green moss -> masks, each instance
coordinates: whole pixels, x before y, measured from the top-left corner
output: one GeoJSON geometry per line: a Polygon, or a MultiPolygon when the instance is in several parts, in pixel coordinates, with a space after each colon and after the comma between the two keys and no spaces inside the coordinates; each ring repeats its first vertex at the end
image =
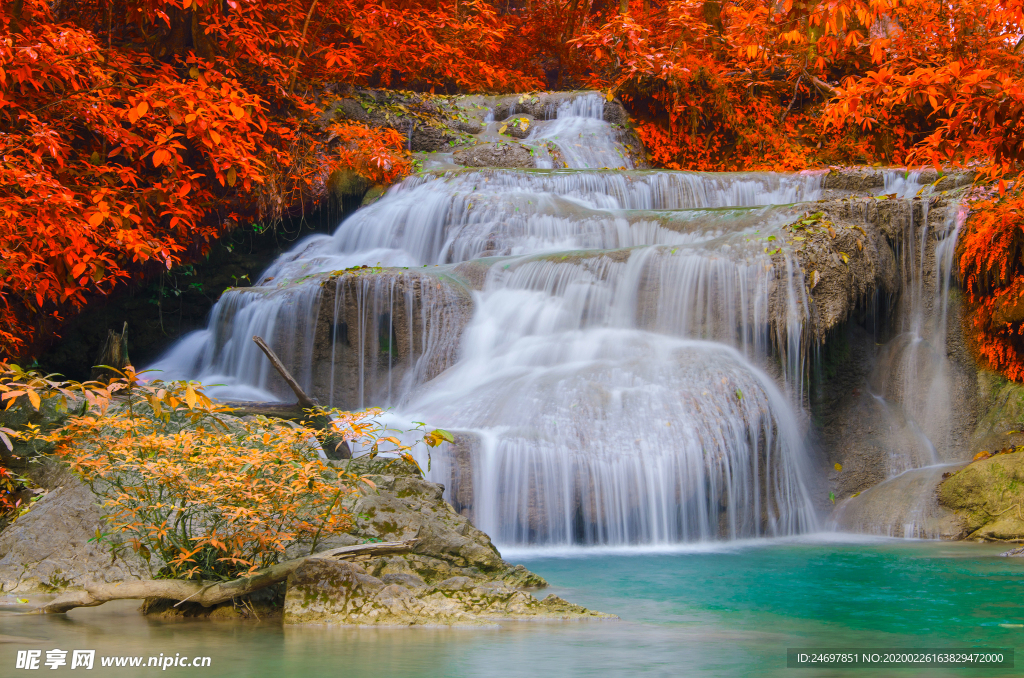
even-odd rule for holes
{"type": "Polygon", "coordinates": [[[396,523],[392,521],[388,521],[386,522],[379,522],[374,524],[374,527],[382,534],[398,534],[399,529],[396,523]]]}

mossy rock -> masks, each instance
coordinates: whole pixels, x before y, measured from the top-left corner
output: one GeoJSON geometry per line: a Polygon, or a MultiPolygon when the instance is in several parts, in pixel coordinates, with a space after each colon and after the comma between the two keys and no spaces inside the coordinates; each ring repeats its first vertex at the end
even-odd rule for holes
{"type": "Polygon", "coordinates": [[[377,475],[401,477],[423,477],[420,469],[414,465],[400,458],[378,456],[372,458],[367,454],[354,459],[330,462],[333,467],[358,475],[377,475]]]}
{"type": "Polygon", "coordinates": [[[971,443],[972,452],[987,451],[993,453],[1006,448],[1024,444],[1024,384],[1012,382],[995,373],[979,370],[978,377],[979,397],[982,413],[975,428],[971,443]]]}
{"type": "Polygon", "coordinates": [[[339,206],[350,202],[360,202],[370,187],[370,182],[364,177],[352,170],[339,170],[332,172],[327,181],[327,187],[330,194],[339,206]]]}
{"type": "Polygon", "coordinates": [[[1024,452],[1013,452],[994,456],[974,462],[950,476],[940,484],[938,494],[940,504],[956,511],[964,521],[964,530],[968,538],[1002,541],[1024,541],[1024,452]]]}
{"type": "Polygon", "coordinates": [[[378,184],[369,188],[364,194],[361,202],[361,206],[366,206],[375,203],[386,193],[388,187],[383,185],[378,184]]]}

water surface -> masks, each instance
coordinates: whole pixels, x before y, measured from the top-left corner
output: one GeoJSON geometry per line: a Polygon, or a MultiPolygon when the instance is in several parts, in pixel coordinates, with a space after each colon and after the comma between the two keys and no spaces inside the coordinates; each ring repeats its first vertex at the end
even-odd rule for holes
{"type": "MultiPolygon", "coordinates": [[[[149,620],[140,616],[132,603],[71,611],[67,616],[42,617],[0,612],[0,675],[14,675],[15,654],[22,649],[96,649],[98,655],[208,655],[213,659],[209,669],[169,668],[166,673],[279,678],[289,676],[401,677],[666,676],[984,676],[1021,675],[1024,657],[1015,669],[901,669],[897,671],[786,669],[787,646],[909,647],[1024,646],[1024,609],[1021,605],[1024,559],[998,557],[1000,546],[901,540],[852,542],[812,537],[793,540],[750,541],[643,551],[620,549],[505,553],[550,580],[554,593],[591,608],[619,615],[619,620],[561,623],[508,623],[482,628],[383,628],[285,627],[272,623],[149,620]]],[[[157,669],[104,669],[98,666],[88,675],[151,676],[157,669]]]]}

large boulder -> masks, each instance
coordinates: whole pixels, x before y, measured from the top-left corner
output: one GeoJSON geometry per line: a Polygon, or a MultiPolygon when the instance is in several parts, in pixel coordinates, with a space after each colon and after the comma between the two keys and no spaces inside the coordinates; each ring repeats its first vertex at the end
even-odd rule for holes
{"type": "Polygon", "coordinates": [[[284,607],[284,623],[335,623],[369,625],[472,625],[507,619],[562,619],[607,618],[604,614],[590,611],[551,595],[541,600],[502,581],[490,581],[462,576],[455,576],[430,584],[413,572],[392,571],[374,577],[362,564],[323,558],[310,558],[289,577],[284,607]]]}
{"type": "MultiPolygon", "coordinates": [[[[418,540],[411,554],[384,556],[365,556],[349,561],[312,557],[289,578],[284,609],[285,623],[402,624],[476,624],[497,619],[551,618],[561,620],[604,616],[550,595],[541,601],[524,590],[546,587],[545,581],[525,568],[504,562],[486,534],[478,530],[443,499],[444,486],[423,480],[416,468],[401,460],[363,457],[335,465],[372,480],[375,488],[350,501],[348,507],[356,522],[347,538],[362,541],[418,540]]],[[[317,552],[347,543],[336,539],[318,545],[317,552]]]]}
{"type": "Polygon", "coordinates": [[[113,582],[150,577],[149,565],[114,536],[98,542],[95,537],[110,530],[102,515],[102,510],[90,488],[67,473],[63,485],[47,493],[25,514],[0,534],[0,585],[5,592],[57,591],[69,587],[80,587],[91,582],[113,582]]]}
{"type": "Polygon", "coordinates": [[[963,521],[964,535],[968,538],[1002,541],[1024,541],[1024,448],[1015,448],[1016,451],[994,455],[974,462],[945,479],[938,488],[938,499],[942,505],[957,512],[963,521]]]}
{"type": "Polygon", "coordinates": [[[524,145],[513,142],[496,142],[480,144],[457,152],[452,156],[455,163],[469,167],[526,168],[536,167],[533,152],[524,145]]]}

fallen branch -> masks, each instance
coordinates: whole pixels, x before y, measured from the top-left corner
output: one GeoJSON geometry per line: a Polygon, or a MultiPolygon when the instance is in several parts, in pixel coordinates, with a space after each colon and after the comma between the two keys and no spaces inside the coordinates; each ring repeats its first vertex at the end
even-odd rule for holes
{"type": "Polygon", "coordinates": [[[253,401],[219,401],[218,404],[227,406],[232,410],[231,414],[238,416],[246,416],[251,415],[298,421],[305,419],[308,415],[298,403],[284,403],[253,401]]]}
{"type": "Polygon", "coordinates": [[[147,580],[94,584],[88,585],[82,590],[65,592],[54,600],[34,611],[43,614],[64,613],[74,608],[98,606],[108,601],[130,599],[164,599],[182,602],[187,600],[208,607],[242,596],[283,581],[302,564],[310,559],[337,558],[342,559],[366,555],[382,555],[405,552],[412,549],[417,540],[365,544],[342,547],[283,562],[260,571],[248,577],[222,582],[174,580],[147,580]]]}
{"type": "Polygon", "coordinates": [[[264,353],[273,366],[296,395],[298,406],[303,410],[312,411],[304,421],[313,428],[329,432],[322,444],[325,455],[331,460],[351,459],[351,452],[349,446],[342,436],[333,433],[334,429],[332,419],[313,397],[308,396],[266,342],[260,336],[254,336],[253,340],[264,353]]]}
{"type": "Polygon", "coordinates": [[[277,370],[287,384],[296,395],[299,406],[305,409],[310,409],[319,407],[319,403],[314,399],[308,396],[283,364],[276,354],[262,338],[258,336],[253,336],[253,340],[264,353],[270,361],[272,366],[277,370]]]}

